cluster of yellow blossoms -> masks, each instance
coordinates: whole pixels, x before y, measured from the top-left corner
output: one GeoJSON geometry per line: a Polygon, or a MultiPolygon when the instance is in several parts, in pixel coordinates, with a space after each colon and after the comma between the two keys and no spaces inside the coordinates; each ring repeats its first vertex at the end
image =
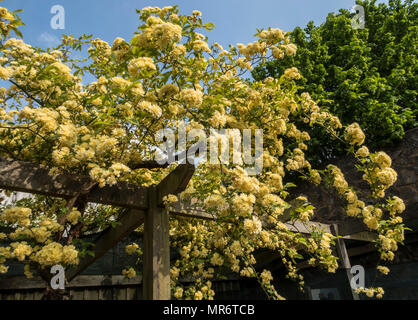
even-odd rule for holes
{"type": "Polygon", "coordinates": [[[78,252],[73,245],[64,246],[59,243],[55,242],[51,242],[43,247],[32,256],[31,259],[36,262],[43,267],[52,266],[58,264],[70,265],[74,265],[78,264],[79,260],[78,256],[78,252]]]}
{"type": "Polygon", "coordinates": [[[245,219],[244,222],[244,229],[249,237],[260,234],[262,230],[262,225],[260,220],[255,216],[253,216],[252,219],[245,219]]]}
{"type": "Polygon", "coordinates": [[[292,68],[286,69],[284,75],[286,77],[290,79],[294,79],[297,80],[301,78],[301,76],[297,68],[293,67],[292,68]]]}
{"type": "Polygon", "coordinates": [[[0,8],[0,19],[2,19],[12,21],[14,20],[14,16],[5,8],[0,8]]]}
{"type": "Polygon", "coordinates": [[[389,268],[388,268],[384,266],[378,266],[377,268],[379,272],[380,272],[385,275],[387,275],[389,272],[390,271],[389,268]]]}
{"type": "Polygon", "coordinates": [[[30,255],[32,252],[32,248],[25,242],[19,242],[17,243],[11,243],[11,248],[13,248],[13,251],[11,251],[11,256],[15,258],[20,261],[24,261],[26,256],[30,255]]]}
{"type": "Polygon", "coordinates": [[[126,246],[125,249],[126,253],[129,255],[131,255],[138,252],[139,248],[138,244],[134,243],[131,244],[126,246]]]}
{"type": "Polygon", "coordinates": [[[178,197],[176,195],[170,194],[168,195],[163,198],[163,202],[167,205],[168,205],[178,202],[178,197]]]}
{"type": "Polygon", "coordinates": [[[59,264],[70,265],[78,263],[78,252],[74,246],[62,246],[61,244],[54,242],[48,244],[41,248],[37,246],[33,248],[24,241],[20,242],[15,242],[10,244],[10,247],[0,247],[0,263],[5,262],[5,259],[16,259],[19,261],[31,261],[39,263],[40,267],[45,267],[59,264]]]}
{"type": "Polygon", "coordinates": [[[78,223],[80,216],[81,218],[81,214],[78,210],[74,209],[67,215],[67,220],[72,224],[74,225],[78,223]]]}
{"type": "MultiPolygon", "coordinates": [[[[253,211],[253,204],[254,206],[256,200],[255,196],[251,194],[249,195],[243,193],[238,195],[237,196],[236,194],[232,200],[233,209],[235,213],[239,216],[242,216],[247,217],[252,215],[253,211]]],[[[222,199],[221,197],[215,204],[217,206],[222,199]]]]}
{"type": "Polygon", "coordinates": [[[138,74],[139,70],[144,69],[156,70],[156,67],[153,62],[152,58],[146,57],[142,57],[131,60],[128,65],[128,70],[131,76],[135,76],[138,74]]]}
{"type": "Polygon", "coordinates": [[[130,279],[136,276],[136,271],[132,268],[128,268],[130,269],[126,269],[122,270],[122,275],[123,275],[129,279],[130,279]]]}
{"type": "Polygon", "coordinates": [[[384,292],[383,288],[379,287],[377,288],[360,288],[355,291],[358,293],[364,293],[370,298],[374,297],[375,294],[376,296],[376,298],[381,299],[383,296],[384,292]]]}
{"type": "Polygon", "coordinates": [[[203,99],[202,101],[203,94],[201,91],[192,89],[185,89],[180,92],[180,99],[186,103],[186,105],[188,105],[194,107],[200,107],[202,103],[203,99]]]}
{"type": "Polygon", "coordinates": [[[4,222],[12,224],[16,224],[21,227],[28,226],[31,222],[30,218],[32,211],[30,208],[14,207],[13,208],[9,208],[4,210],[0,216],[0,221],[4,221],[4,222]]]}
{"type": "Polygon", "coordinates": [[[346,128],[346,138],[350,143],[351,144],[356,144],[361,145],[363,144],[365,140],[365,136],[358,123],[353,123],[346,128]]]}

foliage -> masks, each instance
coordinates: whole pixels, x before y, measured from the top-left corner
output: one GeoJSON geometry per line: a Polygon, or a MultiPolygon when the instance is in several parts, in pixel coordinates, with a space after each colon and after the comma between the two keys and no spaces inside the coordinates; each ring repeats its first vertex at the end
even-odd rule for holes
{"type": "MultiPolygon", "coordinates": [[[[339,117],[343,124],[358,122],[366,133],[368,145],[374,149],[391,145],[403,137],[405,130],[416,126],[417,97],[417,36],[418,32],[417,17],[417,3],[411,0],[390,0],[388,5],[383,3],[377,4],[375,0],[356,1],[365,8],[365,29],[353,29],[351,25],[352,13],[342,8],[338,14],[330,13],[324,23],[317,27],[311,21],[304,30],[297,26],[291,34],[291,38],[298,48],[298,55],[266,62],[254,69],[253,75],[256,80],[261,80],[269,76],[278,77],[289,67],[297,67],[302,76],[298,83],[300,92],[307,91],[317,103],[339,117]]],[[[343,147],[332,141],[319,149],[319,143],[324,141],[324,133],[321,129],[313,135],[312,152],[308,157],[316,162],[326,161],[342,154],[343,147]]]]}

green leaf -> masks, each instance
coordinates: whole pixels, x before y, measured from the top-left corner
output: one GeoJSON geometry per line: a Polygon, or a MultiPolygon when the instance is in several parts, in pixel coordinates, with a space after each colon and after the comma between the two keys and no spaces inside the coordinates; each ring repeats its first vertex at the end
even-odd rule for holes
{"type": "Polygon", "coordinates": [[[209,31],[214,29],[215,28],[217,27],[212,23],[210,22],[203,25],[203,27],[204,29],[209,30],[209,31]]]}

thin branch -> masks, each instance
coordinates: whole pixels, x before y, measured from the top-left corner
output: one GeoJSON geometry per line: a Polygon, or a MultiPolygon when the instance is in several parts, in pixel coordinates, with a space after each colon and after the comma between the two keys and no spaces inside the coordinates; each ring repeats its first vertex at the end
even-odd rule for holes
{"type": "Polygon", "coordinates": [[[27,97],[33,100],[39,104],[40,106],[44,106],[44,103],[38,99],[36,98],[25,90],[25,89],[14,81],[13,80],[9,80],[10,82],[22,91],[24,92],[27,97]]]}

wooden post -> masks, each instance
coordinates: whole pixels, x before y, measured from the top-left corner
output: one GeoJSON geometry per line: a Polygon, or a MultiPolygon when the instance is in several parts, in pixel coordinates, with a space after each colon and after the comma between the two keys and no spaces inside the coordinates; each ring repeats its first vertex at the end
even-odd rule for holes
{"type": "MultiPolygon", "coordinates": [[[[345,239],[339,238],[335,241],[337,241],[337,248],[338,254],[341,260],[341,267],[343,267],[346,271],[347,276],[349,285],[352,293],[353,299],[354,300],[360,300],[359,296],[351,286],[351,281],[353,277],[352,273],[351,272],[351,265],[347,251],[344,240],[345,239]]],[[[334,224],[331,227],[332,233],[336,236],[338,236],[338,225],[334,224]]]]}
{"type": "Polygon", "coordinates": [[[170,300],[170,258],[169,235],[169,227],[168,210],[158,205],[157,200],[159,197],[157,187],[150,187],[149,192],[149,207],[145,216],[144,231],[144,251],[143,274],[143,298],[146,300],[170,300]]]}

